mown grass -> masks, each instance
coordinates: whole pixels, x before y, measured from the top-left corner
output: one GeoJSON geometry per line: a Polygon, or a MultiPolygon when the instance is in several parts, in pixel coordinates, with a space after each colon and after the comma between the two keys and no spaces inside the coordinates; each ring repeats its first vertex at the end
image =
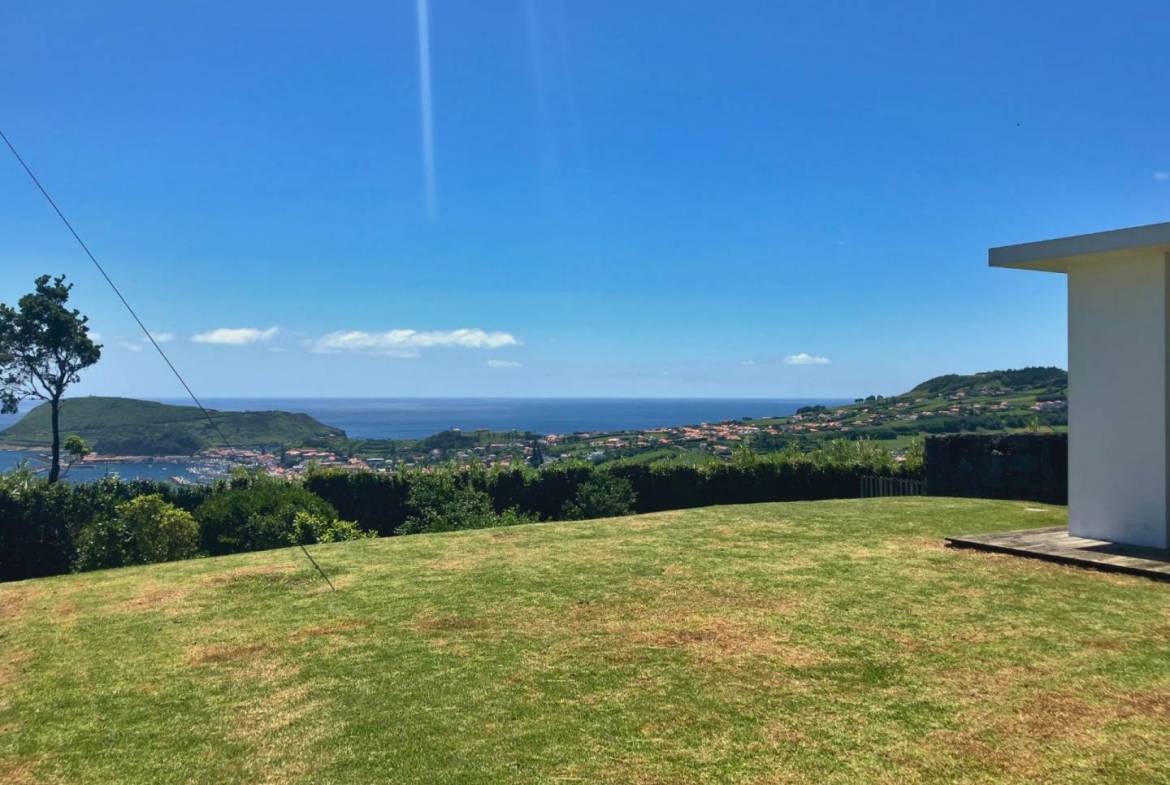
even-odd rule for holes
{"type": "Polygon", "coordinates": [[[1060,524],[1065,510],[1022,503],[935,499],[890,499],[721,507],[618,519],[314,546],[340,591],[330,594],[293,549],[0,585],[0,782],[9,783],[693,783],[1123,783],[1166,782],[1170,760],[1170,587],[1140,579],[942,548],[941,535],[1060,524]]]}

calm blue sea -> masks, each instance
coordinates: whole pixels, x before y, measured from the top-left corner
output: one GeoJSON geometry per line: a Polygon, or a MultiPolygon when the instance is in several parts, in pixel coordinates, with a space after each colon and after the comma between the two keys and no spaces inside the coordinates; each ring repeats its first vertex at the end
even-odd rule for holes
{"type": "MultiPolygon", "coordinates": [[[[353,438],[419,438],[450,429],[528,430],[542,434],[633,429],[711,422],[747,417],[786,416],[809,404],[844,404],[844,400],[746,399],[467,399],[221,398],[203,400],[211,408],[234,411],[270,409],[306,413],[322,422],[343,429],[353,438]]],[[[177,399],[167,403],[183,403],[177,399]]]]}
{"type": "MultiPolygon", "coordinates": [[[[232,411],[257,410],[277,410],[306,413],[324,423],[341,428],[354,438],[419,438],[452,428],[533,431],[541,434],[638,429],[737,419],[792,415],[801,406],[817,404],[834,405],[848,402],[841,399],[400,399],[297,398],[210,398],[203,401],[210,408],[232,411]]],[[[186,464],[145,462],[75,470],[73,479],[86,481],[114,471],[122,476],[161,479],[186,475],[186,464]]],[[[0,451],[0,472],[8,470],[24,459],[40,460],[36,453],[0,451]]],[[[20,415],[0,415],[0,431],[18,419],[20,415]]],[[[181,404],[187,401],[176,399],[163,402],[181,404]]]]}

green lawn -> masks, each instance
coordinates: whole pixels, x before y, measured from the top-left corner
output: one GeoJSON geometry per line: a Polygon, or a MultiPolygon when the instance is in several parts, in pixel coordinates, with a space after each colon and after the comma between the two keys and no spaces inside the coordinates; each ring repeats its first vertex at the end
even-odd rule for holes
{"type": "Polygon", "coordinates": [[[313,548],[340,588],[329,594],[294,549],[0,585],[0,783],[592,783],[1154,783],[1170,778],[1170,586],[1031,561],[942,548],[941,535],[1060,524],[1065,510],[1022,503],[913,498],[720,507],[611,520],[399,538],[313,548]]]}

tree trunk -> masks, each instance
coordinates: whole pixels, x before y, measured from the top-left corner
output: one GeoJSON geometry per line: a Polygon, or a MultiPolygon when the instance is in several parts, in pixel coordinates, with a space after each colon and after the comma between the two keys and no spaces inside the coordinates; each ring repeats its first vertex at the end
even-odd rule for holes
{"type": "Polygon", "coordinates": [[[59,414],[60,400],[57,396],[51,399],[51,416],[52,434],[51,465],[48,480],[49,484],[57,482],[60,476],[60,443],[59,414]]]}

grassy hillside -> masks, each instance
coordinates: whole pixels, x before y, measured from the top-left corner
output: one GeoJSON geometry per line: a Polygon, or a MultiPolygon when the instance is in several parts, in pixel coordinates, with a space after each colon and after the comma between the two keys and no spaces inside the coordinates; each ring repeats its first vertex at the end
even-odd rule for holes
{"type": "Polygon", "coordinates": [[[1170,659],[1165,656],[1170,593],[1166,585],[1012,558],[943,549],[942,534],[1062,524],[1065,510],[1021,503],[915,498],[723,507],[576,524],[551,524],[312,547],[340,590],[330,594],[295,549],[0,585],[0,781],[21,783],[484,783],[1155,783],[1170,769],[1170,659]]]}
{"type": "MultiPolygon", "coordinates": [[[[179,406],[125,398],[85,397],[64,400],[61,410],[62,435],[78,434],[100,452],[115,454],[189,454],[210,446],[223,446],[222,441],[201,411],[194,406],[179,406]]],[[[342,430],[321,424],[308,415],[274,411],[250,412],[223,412],[211,411],[219,430],[237,447],[297,445],[316,437],[345,436],[342,430]]],[[[51,441],[49,404],[42,404],[29,412],[18,422],[0,433],[0,443],[18,446],[45,446],[51,441]]]]}
{"type": "Polygon", "coordinates": [[[936,377],[919,384],[904,396],[928,395],[943,396],[961,393],[969,397],[982,396],[1019,391],[1043,390],[1056,395],[1064,395],[1067,390],[1067,372],[1057,367],[1031,367],[1022,369],[982,372],[969,375],[952,374],[936,377]]]}
{"type": "Polygon", "coordinates": [[[1008,432],[1036,428],[1061,431],[1067,430],[1067,372],[1057,367],[1036,367],[1013,370],[984,372],[967,375],[950,374],[929,379],[907,392],[894,396],[870,396],[849,405],[831,407],[817,406],[804,407],[792,418],[767,418],[754,421],[756,425],[780,427],[781,435],[765,435],[753,440],[753,445],[763,450],[782,448],[794,438],[807,447],[842,437],[880,440],[892,449],[901,449],[928,434],[967,432],[1008,432]]]}

